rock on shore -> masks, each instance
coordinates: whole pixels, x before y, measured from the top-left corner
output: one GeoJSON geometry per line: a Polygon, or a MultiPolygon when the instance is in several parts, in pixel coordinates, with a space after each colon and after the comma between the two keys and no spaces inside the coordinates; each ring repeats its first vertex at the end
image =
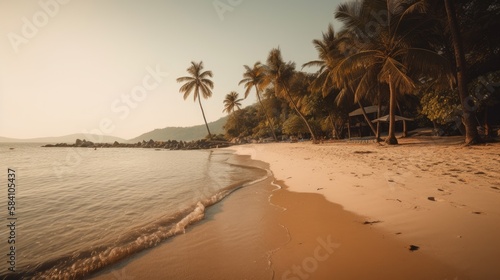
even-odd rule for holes
{"type": "Polygon", "coordinates": [[[157,149],[180,150],[189,150],[204,149],[219,148],[228,147],[232,145],[232,144],[226,141],[221,141],[209,140],[203,139],[189,142],[185,141],[167,140],[169,141],[156,141],[152,140],[139,142],[135,143],[120,143],[116,141],[113,144],[109,143],[95,143],[86,140],[76,139],[75,144],[62,143],[52,144],[48,144],[41,147],[70,147],[93,148],[153,148],[157,149]]]}

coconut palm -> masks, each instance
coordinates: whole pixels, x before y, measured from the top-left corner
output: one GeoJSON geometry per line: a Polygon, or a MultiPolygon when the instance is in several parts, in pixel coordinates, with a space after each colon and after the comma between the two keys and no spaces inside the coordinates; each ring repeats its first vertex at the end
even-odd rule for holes
{"type": "Polygon", "coordinates": [[[479,137],[475,120],[475,114],[471,107],[467,102],[468,101],[467,80],[467,67],[463,45],[462,38],[458,24],[455,7],[453,1],[448,0],[444,0],[452,41],[455,54],[456,68],[456,74],[458,90],[464,115],[463,116],[463,121],[466,132],[466,137],[465,141],[467,145],[473,144],[479,142],[479,137]]]}
{"type": "Polygon", "coordinates": [[[366,69],[381,69],[377,74],[377,81],[388,85],[390,94],[389,103],[389,134],[386,140],[387,144],[398,144],[395,135],[395,113],[397,98],[403,94],[409,94],[415,92],[417,82],[425,76],[435,78],[450,73],[448,61],[442,56],[430,49],[425,47],[424,41],[415,46],[416,38],[421,39],[418,32],[425,30],[420,28],[422,24],[414,21],[408,14],[421,9],[420,3],[414,3],[408,6],[394,5],[394,1],[388,0],[366,0],[359,2],[351,2],[339,5],[335,15],[337,19],[344,23],[345,29],[359,39],[354,47],[360,50],[348,55],[337,64],[334,70],[336,82],[342,85],[361,78],[360,73],[366,72],[366,69]],[[379,14],[383,11],[385,20],[379,23],[367,34],[358,34],[360,30],[367,30],[366,25],[374,21],[373,16],[374,12],[379,14]]]}
{"type": "Polygon", "coordinates": [[[341,56],[337,47],[337,42],[333,26],[330,24],[327,31],[323,33],[323,40],[313,39],[313,44],[316,49],[318,53],[318,60],[314,60],[303,64],[303,67],[320,67],[316,75],[316,78],[311,85],[311,91],[321,91],[324,97],[325,97],[331,92],[334,87],[332,82],[332,78],[331,71],[341,56]]]}
{"type": "Polygon", "coordinates": [[[198,99],[199,104],[203,117],[208,133],[210,140],[212,137],[205,115],[202,105],[201,101],[201,97],[208,100],[212,95],[212,90],[215,84],[209,79],[213,77],[212,71],[203,71],[203,62],[201,61],[198,63],[192,61],[190,67],[186,69],[190,76],[186,76],[177,78],[177,82],[180,83],[184,82],[179,91],[184,94],[183,97],[185,101],[194,90],[193,96],[195,103],[198,99]]]}
{"type": "Polygon", "coordinates": [[[270,130],[272,134],[275,141],[278,141],[274,128],[274,124],[262,102],[261,96],[261,92],[269,83],[266,76],[264,66],[260,62],[256,62],[252,68],[244,64],[245,71],[243,75],[244,78],[239,82],[239,85],[243,84],[246,89],[245,93],[244,98],[247,98],[252,88],[255,88],[257,98],[262,109],[264,113],[270,130]]]}
{"type": "MultiPolygon", "coordinates": [[[[311,91],[322,91],[324,98],[333,91],[335,87],[335,79],[333,70],[336,66],[346,55],[345,55],[354,45],[349,43],[352,41],[351,34],[345,31],[336,36],[332,25],[330,23],[327,32],[323,33],[323,40],[313,40],[313,44],[318,52],[318,60],[308,62],[302,66],[305,67],[316,66],[320,68],[316,75],[316,78],[311,85],[311,91]]],[[[346,100],[346,99],[353,100],[360,108],[367,123],[372,131],[378,138],[378,134],[366,113],[361,101],[365,98],[370,96],[370,92],[376,82],[371,74],[370,80],[366,80],[370,71],[360,72],[358,78],[349,82],[342,87],[336,98],[337,105],[346,100]],[[372,88],[366,88],[367,85],[372,87],[372,88]]]]}
{"type": "Polygon", "coordinates": [[[275,92],[276,94],[284,96],[288,101],[307,127],[314,143],[318,143],[316,137],[309,123],[302,112],[298,109],[297,102],[292,96],[290,90],[290,81],[294,76],[294,72],[295,64],[291,62],[285,63],[282,58],[280,48],[277,49],[272,49],[269,54],[267,59],[266,72],[267,76],[273,83],[275,87],[275,92]]]}
{"type": "Polygon", "coordinates": [[[244,99],[239,99],[239,95],[237,92],[233,91],[231,92],[225,96],[225,98],[223,102],[224,104],[224,108],[223,112],[227,112],[229,114],[235,111],[235,109],[241,109],[241,101],[244,99]]]}

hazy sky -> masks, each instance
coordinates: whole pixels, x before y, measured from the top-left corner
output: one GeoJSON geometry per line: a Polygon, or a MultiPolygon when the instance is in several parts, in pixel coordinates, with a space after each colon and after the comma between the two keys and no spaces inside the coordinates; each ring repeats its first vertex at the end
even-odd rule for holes
{"type": "MultiPolygon", "coordinates": [[[[144,1],[120,0],[10,0],[0,2],[0,136],[16,138],[55,136],[84,132],[97,132],[129,139],[154,129],[170,126],[190,126],[204,123],[198,105],[191,99],[183,100],[176,78],[187,75],[186,70],[191,61],[203,60],[206,70],[213,70],[215,87],[212,98],[203,102],[208,122],[224,117],[222,100],[232,89],[243,95],[245,89],[237,84],[242,78],[243,64],[252,65],[257,61],[265,62],[270,49],[280,46],[284,60],[292,60],[299,66],[318,57],[311,40],[319,38],[330,22],[338,29],[339,25],[334,22],[333,12],[341,0],[210,0],[144,1]]],[[[248,106],[256,101],[252,94],[243,104],[248,106]]]]}

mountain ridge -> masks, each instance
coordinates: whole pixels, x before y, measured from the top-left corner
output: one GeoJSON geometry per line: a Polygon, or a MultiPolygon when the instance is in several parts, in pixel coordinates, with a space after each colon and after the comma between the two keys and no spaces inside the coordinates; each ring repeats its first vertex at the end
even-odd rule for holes
{"type": "MultiPolygon", "coordinates": [[[[144,133],[127,141],[131,142],[137,142],[148,141],[151,139],[157,141],[165,141],[169,140],[186,141],[191,141],[205,138],[208,133],[205,124],[193,126],[187,127],[167,127],[159,129],[155,129],[151,131],[144,133]]],[[[213,122],[208,123],[210,130],[213,135],[224,133],[223,127],[226,123],[228,116],[219,119],[213,122]]]]}
{"type": "MultiPolygon", "coordinates": [[[[92,134],[76,133],[62,136],[52,137],[42,137],[22,139],[16,138],[0,137],[0,143],[74,143],[76,139],[86,140],[98,143],[113,143],[116,141],[120,143],[133,143],[145,141],[152,139],[156,141],[165,141],[169,140],[186,141],[196,140],[205,138],[207,134],[205,123],[200,125],[185,127],[167,127],[153,130],[142,134],[129,140],[122,138],[113,136],[92,134]]],[[[212,135],[224,133],[223,127],[226,123],[228,116],[219,119],[213,122],[208,123],[212,135]]]]}

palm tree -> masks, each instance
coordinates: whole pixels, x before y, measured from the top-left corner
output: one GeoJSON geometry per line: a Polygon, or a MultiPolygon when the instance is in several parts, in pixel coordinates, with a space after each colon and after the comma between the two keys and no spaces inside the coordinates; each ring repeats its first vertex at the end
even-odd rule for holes
{"type": "Polygon", "coordinates": [[[260,62],[256,62],[252,68],[244,64],[245,72],[243,75],[244,78],[239,82],[239,85],[243,84],[246,89],[244,98],[247,98],[250,92],[253,87],[255,88],[258,101],[261,106],[264,113],[270,130],[272,134],[275,141],[278,141],[274,128],[274,124],[262,102],[261,96],[261,92],[269,83],[265,74],[265,70],[263,66],[260,62]]]}
{"type": "Polygon", "coordinates": [[[241,101],[244,99],[238,99],[239,95],[237,92],[233,91],[226,95],[226,96],[223,102],[224,104],[224,108],[223,112],[227,112],[229,114],[235,111],[235,109],[241,109],[241,101]]]}
{"type": "Polygon", "coordinates": [[[371,68],[380,70],[377,74],[378,83],[384,83],[388,85],[390,94],[389,109],[390,120],[389,127],[389,134],[386,140],[387,144],[398,144],[395,134],[395,113],[397,98],[403,94],[409,94],[414,92],[416,88],[416,82],[425,76],[435,78],[450,73],[448,60],[425,46],[425,42],[420,42],[420,46],[414,46],[417,36],[417,32],[422,31],[420,23],[410,20],[406,21],[406,15],[421,8],[419,2],[409,6],[395,5],[391,0],[365,0],[361,2],[349,2],[338,7],[335,17],[344,23],[345,29],[359,38],[358,30],[366,30],[367,23],[373,21],[373,12],[385,11],[387,20],[384,24],[379,24],[376,29],[357,42],[358,51],[347,56],[339,62],[334,70],[336,81],[353,81],[359,78],[361,73],[371,68]]]}
{"type": "MultiPolygon", "coordinates": [[[[311,91],[321,91],[325,97],[332,92],[335,87],[335,79],[333,70],[340,61],[344,58],[348,48],[352,48],[352,44],[349,44],[351,34],[347,32],[340,33],[337,37],[331,24],[328,27],[327,32],[323,33],[323,40],[313,40],[313,44],[317,50],[319,59],[304,64],[303,67],[315,66],[320,67],[316,77],[311,86],[311,91]]],[[[378,136],[378,129],[376,130],[367,115],[364,107],[361,102],[362,99],[371,96],[367,88],[363,88],[360,80],[365,82],[374,83],[373,79],[368,81],[364,78],[359,77],[356,81],[350,81],[350,84],[343,87],[336,98],[337,105],[346,99],[354,99],[354,102],[359,106],[366,121],[373,133],[378,136]]],[[[366,76],[369,72],[359,73],[366,76]]]]}
{"type": "Polygon", "coordinates": [[[301,67],[319,67],[316,78],[311,85],[312,91],[321,91],[324,97],[328,95],[334,87],[332,82],[331,71],[339,60],[340,56],[339,50],[337,47],[337,42],[334,30],[332,25],[330,24],[328,28],[327,32],[323,33],[323,39],[319,40],[317,39],[313,40],[313,44],[316,49],[318,53],[318,60],[314,60],[306,63],[301,67]]]}
{"type": "Polygon", "coordinates": [[[186,69],[190,76],[186,76],[177,78],[177,82],[180,83],[185,82],[181,87],[179,91],[184,94],[183,97],[185,101],[194,89],[194,93],[193,95],[194,101],[198,100],[200,107],[204,120],[208,133],[210,140],[212,137],[205,115],[202,105],[201,101],[201,97],[207,99],[212,96],[212,90],[215,84],[208,78],[212,78],[213,76],[212,72],[208,70],[203,72],[203,62],[201,61],[198,63],[192,61],[190,67],[186,69]],[[199,95],[201,91],[202,96],[199,95]]]}
{"type": "Polygon", "coordinates": [[[297,105],[297,101],[292,98],[290,90],[290,81],[294,76],[294,72],[295,64],[291,62],[285,63],[282,58],[280,48],[276,49],[272,49],[269,54],[267,59],[266,72],[267,76],[273,83],[275,87],[275,94],[284,95],[288,101],[307,127],[314,143],[318,143],[316,137],[309,123],[305,117],[299,109],[297,105]]]}
{"type": "Polygon", "coordinates": [[[476,125],[474,112],[469,104],[467,104],[468,99],[466,61],[464,49],[455,9],[453,1],[448,0],[444,0],[446,12],[452,40],[452,42],[455,54],[456,66],[456,74],[458,90],[464,115],[463,116],[463,121],[466,132],[466,140],[465,138],[466,145],[474,144],[479,141],[479,137],[476,125]]]}

